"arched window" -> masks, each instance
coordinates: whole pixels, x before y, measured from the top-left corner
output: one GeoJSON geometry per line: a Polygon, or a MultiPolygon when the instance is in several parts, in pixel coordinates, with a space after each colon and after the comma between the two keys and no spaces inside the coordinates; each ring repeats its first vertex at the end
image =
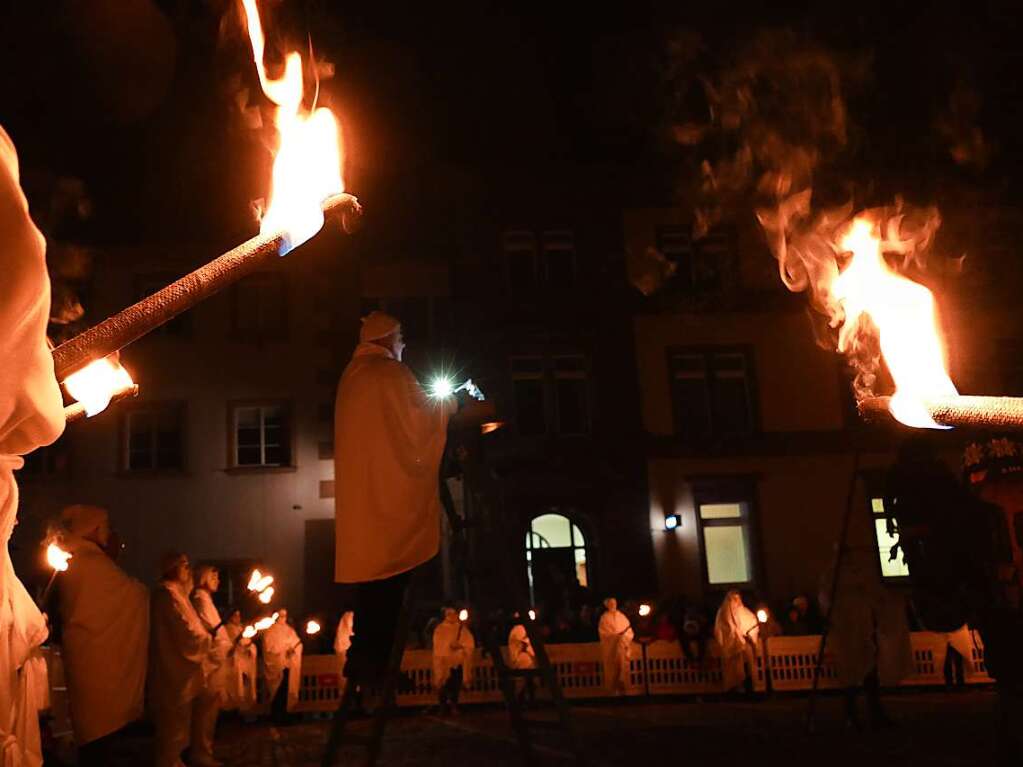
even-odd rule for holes
{"type": "Polygon", "coordinates": [[[581,529],[563,514],[549,513],[533,518],[526,534],[526,558],[530,589],[535,599],[537,582],[543,577],[541,573],[533,571],[536,561],[547,559],[554,566],[571,563],[569,566],[578,584],[584,587],[588,586],[589,576],[587,568],[587,556],[586,541],[581,529]]]}

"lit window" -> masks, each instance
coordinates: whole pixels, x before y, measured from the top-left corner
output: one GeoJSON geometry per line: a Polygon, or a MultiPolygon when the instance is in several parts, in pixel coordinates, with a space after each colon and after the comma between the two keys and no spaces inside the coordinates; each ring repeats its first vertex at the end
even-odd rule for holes
{"type": "Polygon", "coordinates": [[[125,436],[124,467],[128,472],[163,471],[178,471],[184,468],[183,451],[182,407],[178,404],[149,404],[125,411],[125,436]]]}
{"type": "Polygon", "coordinates": [[[285,405],[245,405],[233,407],[234,440],[233,451],[234,467],[278,467],[291,465],[291,442],[290,415],[285,405]]]}
{"type": "Polygon", "coordinates": [[[538,595],[550,579],[552,568],[558,572],[563,580],[569,582],[573,579],[581,586],[586,587],[589,582],[586,542],[580,528],[564,515],[552,513],[533,518],[525,540],[527,569],[531,591],[536,599],[544,600],[538,595]],[[547,566],[545,570],[540,570],[540,564],[547,566]]]}
{"type": "Polygon", "coordinates": [[[708,583],[713,586],[749,584],[753,579],[749,534],[748,505],[744,503],[702,503],[698,505],[703,545],[703,553],[708,583]]]}
{"type": "Polygon", "coordinates": [[[872,497],[871,502],[871,511],[873,519],[879,555],[881,571],[884,578],[900,578],[909,576],[910,572],[900,547],[896,552],[896,559],[891,558],[892,549],[899,543],[898,525],[896,519],[886,515],[884,499],[880,497],[872,497]]]}

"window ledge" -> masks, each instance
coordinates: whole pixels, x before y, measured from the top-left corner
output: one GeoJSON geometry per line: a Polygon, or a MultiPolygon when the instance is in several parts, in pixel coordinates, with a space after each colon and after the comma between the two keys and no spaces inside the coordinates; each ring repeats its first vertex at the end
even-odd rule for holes
{"type": "Polygon", "coordinates": [[[235,466],[224,469],[224,472],[230,475],[267,474],[288,473],[295,473],[299,470],[297,466],[235,466]]]}
{"type": "Polygon", "coordinates": [[[122,469],[115,473],[117,477],[123,479],[181,479],[191,476],[190,472],[185,470],[173,469],[138,469],[134,470],[122,469]]]}

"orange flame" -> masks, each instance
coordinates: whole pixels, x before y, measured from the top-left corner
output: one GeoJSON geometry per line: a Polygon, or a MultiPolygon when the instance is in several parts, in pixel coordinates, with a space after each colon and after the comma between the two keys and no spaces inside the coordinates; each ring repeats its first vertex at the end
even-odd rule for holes
{"type": "Polygon", "coordinates": [[[64,383],[66,390],[73,398],[84,406],[87,416],[91,417],[103,411],[109,404],[114,394],[133,385],[133,381],[130,375],[118,362],[108,357],[93,362],[84,368],[68,376],[64,383]]]}
{"type": "Polygon", "coordinates": [[[317,621],[310,619],[306,625],[306,633],[309,635],[314,635],[318,633],[321,629],[320,625],[317,621]]]}
{"type": "Polygon", "coordinates": [[[254,625],[247,625],[243,630],[242,637],[246,639],[250,639],[256,636],[258,631],[254,625]]]}
{"type": "Polygon", "coordinates": [[[881,238],[874,223],[863,215],[853,220],[840,240],[840,250],[852,253],[852,258],[831,285],[831,293],[845,311],[839,333],[838,350],[848,353],[859,330],[861,316],[868,315],[878,329],[881,352],[896,385],[896,391],[891,401],[891,413],[907,426],[941,428],[930,416],[924,404],[926,397],[955,395],[957,391],[947,372],[943,345],[938,326],[933,296],[927,288],[895,273],[885,261],[881,238]]]}
{"type": "Polygon", "coordinates": [[[262,89],[266,96],[276,104],[275,124],[279,134],[279,142],[274,161],[268,207],[261,221],[261,234],[285,232],[285,241],[280,248],[282,256],[317,233],[324,221],[321,205],[326,198],[345,191],[341,173],[342,157],[339,128],[336,119],[328,108],[314,108],[310,111],[302,108],[304,89],[301,54],[293,51],[286,56],[283,76],[275,80],[268,76],[264,62],[265,39],[256,0],[243,0],[248,33],[262,89]]]}
{"type": "Polygon", "coordinates": [[[275,589],[272,586],[267,588],[260,593],[258,597],[259,601],[264,605],[269,604],[273,597],[275,589]]]}
{"type": "Polygon", "coordinates": [[[68,570],[69,566],[69,560],[74,556],[69,552],[63,550],[60,546],[55,543],[50,543],[47,548],[46,553],[47,563],[56,571],[63,572],[68,570]]]}
{"type": "Polygon", "coordinates": [[[276,612],[271,616],[262,618],[256,621],[253,626],[256,631],[264,631],[268,629],[276,623],[280,614],[276,612]]]}
{"type": "Polygon", "coordinates": [[[273,575],[263,575],[259,569],[255,569],[250,576],[250,579],[247,585],[247,590],[259,593],[264,591],[272,585],[274,581],[273,575]]]}

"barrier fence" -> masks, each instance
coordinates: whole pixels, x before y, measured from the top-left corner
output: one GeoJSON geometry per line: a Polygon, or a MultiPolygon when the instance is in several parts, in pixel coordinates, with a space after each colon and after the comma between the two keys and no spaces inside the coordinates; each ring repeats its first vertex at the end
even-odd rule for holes
{"type": "MultiPolygon", "coordinates": [[[[686,658],[677,642],[657,641],[632,644],[627,696],[654,695],[716,694],[724,692],[720,655],[715,642],[709,642],[702,662],[686,658]]],[[[766,691],[768,677],[772,691],[798,691],[811,689],[820,636],[782,636],[766,640],[766,659],[760,642],[754,659],[753,684],[756,691],[766,691]]],[[[548,653],[566,698],[579,699],[609,697],[613,693],[605,686],[600,643],[547,644],[548,653]]],[[[299,702],[294,710],[307,712],[330,711],[335,709],[344,684],[337,655],[311,655],[303,657],[299,702]]],[[[945,684],[944,668],[949,642],[946,634],[919,632],[911,634],[913,670],[902,682],[901,686],[932,686],[945,684]]],[[[397,703],[403,706],[421,706],[435,704],[437,696],[432,684],[432,651],[417,648],[404,653],[397,703]]],[[[464,686],[460,703],[470,704],[502,701],[497,676],[491,660],[477,649],[469,682],[464,686]]],[[[970,657],[964,657],[964,680],[966,684],[989,684],[994,682],[987,674],[979,635],[974,632],[970,657]]],[[[832,652],[825,648],[819,686],[822,690],[840,687],[839,670],[832,652]]]]}

